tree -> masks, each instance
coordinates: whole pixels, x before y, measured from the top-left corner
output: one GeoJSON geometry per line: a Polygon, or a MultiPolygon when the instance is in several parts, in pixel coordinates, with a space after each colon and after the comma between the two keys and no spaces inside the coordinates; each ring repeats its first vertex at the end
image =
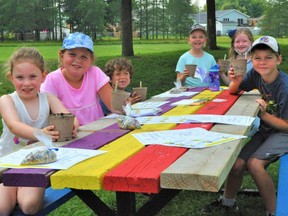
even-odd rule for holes
{"type": "Polygon", "coordinates": [[[288,25],[287,23],[288,15],[286,11],[288,4],[287,0],[280,0],[274,1],[276,0],[271,0],[267,3],[269,3],[269,7],[267,7],[264,17],[261,24],[261,34],[270,35],[276,37],[287,37],[288,35],[288,25]]]}
{"type": "Polygon", "coordinates": [[[167,4],[167,13],[169,17],[169,21],[171,33],[175,35],[180,36],[180,38],[187,37],[189,30],[193,24],[193,19],[192,14],[196,11],[192,9],[194,8],[190,5],[190,0],[170,0],[167,4]]]}
{"type": "Polygon", "coordinates": [[[132,0],[121,0],[121,18],[122,38],[122,56],[134,56],[132,30],[132,0]]]}
{"type": "Polygon", "coordinates": [[[206,0],[207,10],[207,24],[208,38],[208,42],[209,48],[213,50],[216,49],[217,49],[216,34],[216,25],[215,8],[215,0],[206,0]]]}

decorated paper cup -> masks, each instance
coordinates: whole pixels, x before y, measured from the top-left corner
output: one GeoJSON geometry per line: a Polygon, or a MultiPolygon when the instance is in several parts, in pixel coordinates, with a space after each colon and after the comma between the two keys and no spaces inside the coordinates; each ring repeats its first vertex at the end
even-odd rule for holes
{"type": "Polygon", "coordinates": [[[240,59],[238,60],[230,60],[231,66],[233,67],[235,75],[237,76],[244,75],[246,74],[247,62],[247,60],[245,59],[240,59]]]}
{"type": "Polygon", "coordinates": [[[73,131],[74,120],[75,116],[73,114],[69,113],[58,113],[54,114],[51,114],[49,117],[49,125],[53,125],[55,126],[54,130],[61,132],[60,133],[59,137],[57,141],[57,142],[66,141],[73,139],[72,135],[73,131]]]}
{"type": "Polygon", "coordinates": [[[218,63],[220,67],[220,72],[222,73],[226,73],[227,72],[229,68],[228,68],[230,64],[230,61],[229,60],[219,59],[218,63]]]}
{"type": "Polygon", "coordinates": [[[126,100],[129,98],[130,94],[130,93],[125,91],[119,90],[115,91],[113,91],[112,94],[111,102],[112,110],[110,110],[114,113],[122,114],[124,113],[123,106],[127,105],[125,104],[126,100]]]}
{"type": "Polygon", "coordinates": [[[187,64],[186,63],[185,68],[189,70],[188,71],[189,76],[194,77],[194,76],[196,69],[197,65],[193,64],[187,64]]]}
{"type": "Polygon", "coordinates": [[[142,97],[141,101],[144,101],[146,99],[147,95],[147,87],[134,87],[133,90],[133,92],[136,92],[136,95],[141,95],[142,97]]]}

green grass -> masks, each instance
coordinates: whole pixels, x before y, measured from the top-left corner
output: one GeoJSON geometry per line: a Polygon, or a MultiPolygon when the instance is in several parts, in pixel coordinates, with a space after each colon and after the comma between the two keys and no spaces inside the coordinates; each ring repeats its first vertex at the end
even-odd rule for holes
{"type": "MultiPolygon", "coordinates": [[[[148,97],[155,95],[174,87],[174,83],[176,76],[175,69],[178,57],[190,48],[186,40],[156,40],[152,41],[136,40],[134,44],[134,50],[135,56],[130,58],[135,68],[135,73],[130,86],[138,86],[140,81],[149,88],[148,97]]],[[[221,193],[214,193],[195,191],[182,191],[164,208],[159,212],[158,216],[162,216],[173,215],[178,216],[190,215],[194,216],[198,215],[204,204],[209,202],[218,198],[221,193]]],[[[3,72],[3,65],[8,59],[12,52],[19,47],[24,46],[34,46],[38,48],[46,60],[49,71],[55,70],[58,64],[57,55],[58,51],[61,47],[61,43],[57,42],[21,43],[10,43],[0,43],[0,48],[1,52],[0,59],[0,68],[3,72]]],[[[120,41],[114,40],[102,40],[94,44],[96,59],[95,64],[102,68],[109,59],[121,56],[121,45],[120,41]]],[[[77,197],[75,197],[54,211],[48,216],[85,215],[96,215],[77,197]]],[[[244,215],[259,216],[265,214],[261,198],[258,196],[239,195],[237,200],[240,206],[244,211],[244,215]]],[[[224,54],[228,55],[228,49],[230,45],[230,38],[226,37],[220,37],[216,39],[220,50],[207,51],[212,54],[216,59],[223,58],[224,54]]],[[[100,198],[112,208],[116,210],[115,196],[114,192],[100,191],[94,191],[100,198]]],[[[280,68],[288,72],[288,63],[285,57],[288,56],[288,39],[279,39],[282,54],[284,57],[280,68]]],[[[8,80],[1,76],[0,87],[0,95],[13,91],[13,88],[8,80]]],[[[270,165],[269,170],[276,184],[278,176],[278,162],[270,165]]],[[[242,188],[255,188],[253,181],[249,175],[247,175],[242,188]]],[[[143,202],[147,201],[147,197],[139,193],[136,198],[138,199],[137,206],[140,207],[143,202]]],[[[0,123],[0,133],[2,128],[0,123]]]]}

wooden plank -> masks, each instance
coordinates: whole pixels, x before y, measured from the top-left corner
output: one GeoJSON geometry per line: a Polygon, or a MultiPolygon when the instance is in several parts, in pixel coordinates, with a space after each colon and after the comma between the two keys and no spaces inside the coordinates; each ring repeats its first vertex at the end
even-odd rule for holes
{"type": "Polygon", "coordinates": [[[116,166],[124,160],[131,156],[145,147],[135,139],[131,134],[127,134],[99,149],[107,151],[107,153],[92,158],[79,163],[70,168],[66,170],[61,170],[54,174],[50,178],[51,182],[51,186],[55,189],[61,189],[67,187],[69,188],[80,189],[98,190],[102,189],[102,179],[105,173],[116,166]]]}
{"type": "MultiPolygon", "coordinates": [[[[158,145],[150,145],[141,151],[121,164],[116,168],[107,173],[104,177],[104,189],[106,190],[151,193],[159,193],[160,189],[160,173],[187,151],[188,150],[184,148],[170,147],[158,145]]],[[[230,95],[228,91],[220,92],[215,92],[205,91],[194,97],[197,98],[208,98],[212,99],[218,95],[219,99],[226,98],[226,103],[220,108],[216,109],[216,105],[220,105],[211,101],[204,106],[204,104],[200,106],[187,106],[177,107],[163,115],[169,115],[170,112],[175,113],[191,114],[196,111],[201,113],[204,108],[206,114],[212,113],[215,114],[224,114],[232,105],[238,97],[230,95]]],[[[189,124],[190,128],[199,126],[199,124],[189,124]]],[[[211,128],[213,124],[206,124],[207,128],[211,128]]],[[[187,123],[185,127],[189,127],[187,123]]],[[[180,127],[177,125],[176,129],[180,127]]]]}
{"type": "Polygon", "coordinates": [[[287,204],[288,196],[288,168],[287,170],[288,164],[288,153],[280,158],[279,170],[278,183],[277,201],[276,206],[276,215],[279,216],[287,216],[288,214],[288,208],[287,204]]]}
{"type": "MultiPolygon", "coordinates": [[[[208,191],[217,192],[220,188],[225,180],[241,149],[246,139],[242,139],[213,147],[202,149],[191,149],[182,156],[169,167],[161,173],[160,182],[161,188],[178,189],[208,191]]],[[[243,94],[226,114],[229,115],[241,115],[256,116],[259,109],[258,105],[254,100],[260,96],[256,94],[243,94]]],[[[243,135],[246,135],[249,131],[251,127],[226,125],[217,124],[212,129],[212,131],[220,132],[243,135]]]]}

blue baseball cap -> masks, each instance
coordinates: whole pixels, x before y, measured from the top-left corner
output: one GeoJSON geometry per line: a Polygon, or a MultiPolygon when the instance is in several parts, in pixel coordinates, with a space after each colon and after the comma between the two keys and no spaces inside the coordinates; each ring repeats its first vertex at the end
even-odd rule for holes
{"type": "Polygon", "coordinates": [[[63,41],[63,43],[62,48],[65,49],[83,48],[85,48],[89,50],[93,53],[93,42],[89,36],[85,34],[79,32],[75,32],[68,35],[63,41]]]}

